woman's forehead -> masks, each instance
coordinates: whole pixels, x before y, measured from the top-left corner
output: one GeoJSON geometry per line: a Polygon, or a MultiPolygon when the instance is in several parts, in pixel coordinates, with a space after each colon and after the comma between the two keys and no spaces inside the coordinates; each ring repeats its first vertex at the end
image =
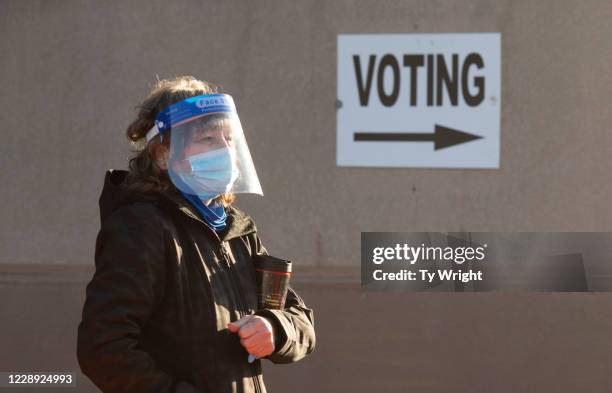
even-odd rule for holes
{"type": "Polygon", "coordinates": [[[231,127],[231,119],[226,116],[212,115],[214,116],[206,116],[180,126],[189,132],[201,132],[219,130],[231,127]]]}

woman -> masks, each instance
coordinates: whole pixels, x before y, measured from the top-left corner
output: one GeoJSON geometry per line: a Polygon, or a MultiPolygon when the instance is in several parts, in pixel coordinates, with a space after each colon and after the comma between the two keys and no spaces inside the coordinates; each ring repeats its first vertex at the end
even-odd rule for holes
{"type": "Polygon", "coordinates": [[[100,200],[101,228],[97,238],[95,254],[96,272],[88,285],[82,320],[78,329],[78,358],[82,371],[104,392],[190,392],[265,392],[259,357],[277,363],[289,363],[302,359],[315,348],[315,336],[312,311],[290,287],[284,310],[258,310],[252,256],[266,253],[251,218],[232,205],[235,193],[262,193],[232,99],[206,83],[188,76],[159,82],[142,104],[137,118],[128,128],[127,137],[139,146],[140,152],[130,160],[129,171],[112,170],[107,172],[100,200]]]}

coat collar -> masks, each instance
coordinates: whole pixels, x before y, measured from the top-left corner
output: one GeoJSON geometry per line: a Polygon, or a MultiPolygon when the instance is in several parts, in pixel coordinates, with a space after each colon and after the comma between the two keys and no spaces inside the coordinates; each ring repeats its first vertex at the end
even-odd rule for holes
{"type": "Polygon", "coordinates": [[[212,236],[222,241],[226,241],[234,238],[243,236],[257,231],[256,227],[252,219],[246,214],[234,206],[230,206],[226,208],[227,220],[227,226],[224,231],[217,233],[200,217],[195,207],[193,207],[189,201],[185,199],[179,191],[173,187],[160,193],[156,192],[145,193],[141,192],[131,191],[124,187],[127,174],[127,170],[111,170],[106,171],[103,189],[100,198],[100,216],[102,222],[115,210],[120,206],[138,202],[162,203],[160,204],[165,205],[171,210],[179,210],[184,214],[200,222],[210,231],[212,236]]]}
{"type": "Polygon", "coordinates": [[[217,237],[222,241],[227,241],[231,239],[243,236],[257,231],[256,227],[251,217],[236,207],[231,205],[226,208],[227,220],[227,227],[222,231],[218,233],[212,228],[201,218],[196,209],[188,200],[184,198],[180,192],[173,187],[160,193],[164,201],[180,211],[184,214],[202,223],[217,237]]]}

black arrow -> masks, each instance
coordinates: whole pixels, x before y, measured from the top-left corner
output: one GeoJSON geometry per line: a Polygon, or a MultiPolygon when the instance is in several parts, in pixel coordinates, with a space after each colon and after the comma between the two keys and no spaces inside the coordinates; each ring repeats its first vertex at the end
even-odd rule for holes
{"type": "Polygon", "coordinates": [[[434,142],[434,149],[437,150],[467,142],[483,138],[482,136],[476,135],[435,124],[435,131],[432,133],[408,133],[400,132],[386,133],[354,132],[354,141],[367,141],[404,142],[434,142]]]}

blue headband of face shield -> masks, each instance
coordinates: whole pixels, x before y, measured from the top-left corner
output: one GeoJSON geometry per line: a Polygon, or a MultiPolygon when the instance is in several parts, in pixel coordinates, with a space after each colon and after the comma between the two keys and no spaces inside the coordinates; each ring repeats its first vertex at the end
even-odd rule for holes
{"type": "Polygon", "coordinates": [[[161,111],[156,117],[155,124],[146,134],[146,141],[148,142],[158,134],[162,134],[173,126],[177,126],[200,117],[214,113],[236,113],[235,105],[231,96],[226,94],[207,94],[189,98],[174,104],[161,111]]]}

